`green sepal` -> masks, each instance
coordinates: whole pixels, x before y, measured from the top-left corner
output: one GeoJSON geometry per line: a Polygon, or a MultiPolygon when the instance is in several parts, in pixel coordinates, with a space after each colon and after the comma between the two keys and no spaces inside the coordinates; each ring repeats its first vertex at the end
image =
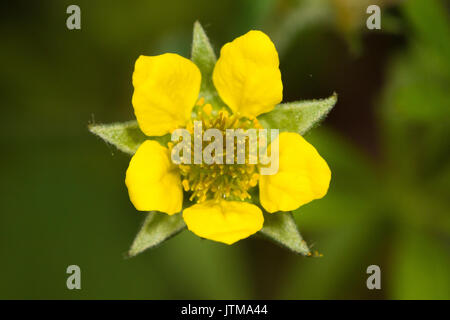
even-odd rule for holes
{"type": "Polygon", "coordinates": [[[262,126],[267,129],[278,129],[281,131],[296,132],[302,135],[320,122],[329,112],[333,108],[337,101],[337,95],[335,92],[333,95],[325,99],[299,101],[279,104],[270,112],[260,115],[258,119],[262,126]]]}
{"type": "Polygon", "coordinates": [[[264,223],[263,227],[258,233],[280,245],[298,254],[306,256],[311,256],[310,250],[307,244],[303,239],[299,231],[291,212],[278,212],[273,214],[264,212],[264,223]]]}
{"type": "Polygon", "coordinates": [[[172,136],[169,134],[162,136],[156,136],[148,137],[141,131],[136,120],[135,120],[125,122],[108,124],[92,124],[88,127],[90,131],[100,137],[106,142],[113,145],[119,150],[132,155],[135,153],[138,148],[144,141],[149,139],[158,141],[161,145],[166,146],[172,136]]]}
{"type": "Polygon", "coordinates": [[[186,227],[181,213],[170,216],[166,214],[158,212],[149,212],[147,215],[141,228],[133,242],[131,247],[128,252],[128,256],[132,257],[142,252],[147,249],[154,247],[174,236],[185,229],[186,227]]]}
{"type": "Polygon", "coordinates": [[[217,59],[213,48],[205,32],[200,23],[197,20],[194,24],[193,33],[193,38],[191,55],[191,59],[197,66],[200,69],[202,78],[199,97],[203,97],[206,103],[210,103],[212,106],[214,111],[217,111],[223,108],[227,108],[219,96],[213,83],[212,76],[217,59]]]}

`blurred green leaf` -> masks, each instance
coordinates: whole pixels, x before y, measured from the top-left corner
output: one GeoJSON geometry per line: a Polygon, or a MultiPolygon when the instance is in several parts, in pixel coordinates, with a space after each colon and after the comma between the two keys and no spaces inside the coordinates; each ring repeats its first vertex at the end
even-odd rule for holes
{"type": "Polygon", "coordinates": [[[203,97],[207,103],[211,103],[214,109],[217,110],[225,106],[218,94],[212,80],[212,75],[216,61],[216,56],[209,40],[205,32],[200,23],[197,20],[194,25],[193,34],[193,39],[191,55],[191,59],[200,69],[202,77],[201,87],[199,97],[203,97]]]}
{"type": "Polygon", "coordinates": [[[422,232],[418,229],[408,229],[399,233],[398,241],[393,252],[393,270],[390,281],[392,298],[397,299],[448,299],[450,295],[450,258],[448,244],[443,246],[438,237],[434,238],[422,232]]]}
{"type": "Polygon", "coordinates": [[[128,253],[130,256],[134,256],[147,249],[157,246],[166,240],[182,231],[186,226],[182,217],[181,213],[170,216],[166,214],[157,212],[150,212],[145,219],[142,227],[136,237],[128,253]]]}
{"type": "Polygon", "coordinates": [[[447,12],[442,2],[433,0],[427,2],[412,0],[404,3],[403,10],[411,28],[412,33],[409,50],[402,53],[394,59],[389,69],[389,76],[384,99],[389,112],[384,115],[390,126],[398,123],[403,126],[413,121],[419,123],[430,125],[445,121],[450,115],[450,96],[448,90],[448,84],[450,80],[450,26],[447,12]]]}
{"type": "Polygon", "coordinates": [[[146,139],[155,140],[164,146],[170,141],[170,133],[161,137],[157,136],[147,137],[140,129],[136,120],[127,122],[108,124],[96,124],[89,125],[89,131],[102,138],[106,142],[113,145],[121,151],[133,155],[139,147],[146,139]]]}
{"type": "Polygon", "coordinates": [[[306,0],[302,1],[296,1],[292,2],[293,6],[286,10],[286,14],[283,17],[276,19],[276,25],[274,26],[273,39],[279,53],[281,55],[285,54],[291,44],[301,32],[312,26],[319,25],[328,24],[334,20],[332,8],[328,0],[306,0]]]}
{"type": "Polygon", "coordinates": [[[405,2],[402,8],[410,28],[409,46],[394,58],[387,69],[388,75],[383,94],[383,106],[380,110],[384,127],[382,134],[390,165],[393,178],[404,181],[408,180],[409,186],[420,181],[420,185],[436,176],[440,176],[449,158],[448,152],[449,148],[448,139],[441,138],[448,135],[448,120],[450,116],[450,93],[447,86],[450,81],[450,27],[448,21],[448,14],[444,9],[441,1],[432,1],[426,2],[413,0],[405,2]]]}
{"type": "Polygon", "coordinates": [[[443,1],[435,0],[430,0],[426,1],[420,0],[410,0],[405,2],[403,8],[406,15],[420,41],[431,47],[443,57],[445,57],[446,62],[450,63],[450,32],[449,13],[443,1]]]}
{"type": "Polygon", "coordinates": [[[244,30],[252,30],[250,29],[262,30],[265,26],[265,20],[270,19],[270,15],[279,3],[279,0],[260,0],[256,1],[252,0],[239,0],[239,10],[235,13],[236,17],[236,21],[235,28],[237,32],[244,30]]]}
{"type": "Polygon", "coordinates": [[[320,122],[336,104],[337,100],[337,94],[334,94],[328,98],[317,100],[300,101],[280,104],[275,107],[272,111],[257,117],[263,127],[266,128],[278,129],[282,131],[296,132],[302,135],[320,122]]]}
{"type": "Polygon", "coordinates": [[[389,74],[389,80],[385,94],[385,98],[389,113],[385,114],[386,120],[391,123],[414,122],[426,124],[432,124],[445,121],[450,115],[450,95],[446,85],[450,80],[450,74],[447,60],[438,52],[432,50],[428,47],[420,44],[415,44],[410,51],[400,55],[392,62],[389,74]]]}
{"type": "Polygon", "coordinates": [[[279,212],[274,214],[264,213],[264,225],[260,233],[271,240],[293,251],[293,252],[307,256],[311,255],[310,251],[306,243],[303,239],[298,229],[291,212],[279,212]]]}

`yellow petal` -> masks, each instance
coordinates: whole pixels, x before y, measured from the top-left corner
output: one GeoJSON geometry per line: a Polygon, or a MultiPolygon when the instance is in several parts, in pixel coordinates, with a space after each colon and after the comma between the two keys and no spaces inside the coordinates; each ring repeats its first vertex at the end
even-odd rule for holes
{"type": "Polygon", "coordinates": [[[331,172],[327,164],[312,145],[307,142],[303,137],[295,133],[284,132],[279,135],[279,172],[273,175],[261,175],[259,183],[261,205],[270,213],[278,211],[291,211],[315,199],[322,198],[327,192],[331,177],[331,172]]]}
{"type": "Polygon", "coordinates": [[[234,112],[250,118],[256,117],[257,115],[271,111],[275,105],[282,101],[282,85],[278,54],[274,45],[268,36],[260,31],[251,30],[246,34],[223,46],[221,50],[220,57],[217,62],[213,74],[213,82],[221,98],[234,112]]]}
{"type": "Polygon", "coordinates": [[[147,140],[140,146],[130,162],[126,175],[125,183],[128,189],[130,199],[138,211],[159,211],[171,215],[181,211],[182,207],[183,196],[179,173],[176,166],[172,163],[168,149],[162,146],[157,141],[147,140]]]}
{"type": "Polygon", "coordinates": [[[197,66],[189,60],[176,54],[168,53],[157,56],[141,56],[136,60],[133,76],[134,93],[132,98],[132,102],[137,120],[142,131],[149,136],[159,136],[170,132],[179,127],[184,126],[190,118],[191,111],[197,100],[200,88],[201,78],[201,74],[197,66]]]}
{"type": "Polygon", "coordinates": [[[188,229],[198,236],[208,239],[229,244],[248,237],[261,229],[263,225],[264,218],[261,210],[255,205],[246,202],[232,201],[227,201],[223,200],[216,203],[213,199],[202,203],[193,205],[183,211],[183,217],[188,229]]]}

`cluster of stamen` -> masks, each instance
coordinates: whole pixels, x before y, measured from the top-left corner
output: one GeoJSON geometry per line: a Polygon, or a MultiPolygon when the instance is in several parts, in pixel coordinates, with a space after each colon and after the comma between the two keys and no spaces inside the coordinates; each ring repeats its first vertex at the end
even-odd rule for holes
{"type": "MultiPolygon", "coordinates": [[[[182,184],[185,191],[191,193],[189,200],[199,203],[208,200],[218,200],[222,199],[235,200],[244,200],[251,197],[248,190],[257,184],[259,176],[259,165],[249,162],[248,137],[243,137],[241,143],[245,143],[245,163],[239,164],[237,160],[237,142],[234,146],[233,150],[234,164],[224,163],[227,155],[227,147],[224,143],[222,153],[217,155],[224,160],[222,163],[217,163],[207,164],[203,162],[199,164],[186,164],[182,163],[178,165],[182,178],[182,184]]],[[[211,104],[204,104],[204,100],[202,97],[197,104],[196,109],[196,120],[202,122],[202,136],[205,131],[211,128],[218,129],[222,134],[223,141],[226,141],[226,129],[241,129],[245,130],[255,128],[261,128],[257,120],[253,119],[242,118],[235,114],[230,115],[225,109],[214,113],[211,104]]],[[[194,154],[194,129],[192,123],[185,128],[191,132],[192,142],[192,147],[191,154],[194,154]]]]}

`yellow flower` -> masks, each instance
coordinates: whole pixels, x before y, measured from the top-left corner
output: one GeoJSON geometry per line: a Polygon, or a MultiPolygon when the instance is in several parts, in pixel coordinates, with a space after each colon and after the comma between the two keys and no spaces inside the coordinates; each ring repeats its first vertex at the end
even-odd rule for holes
{"type": "MultiPolygon", "coordinates": [[[[138,211],[159,211],[171,215],[182,211],[183,189],[190,194],[190,200],[197,200],[195,204],[183,210],[183,218],[189,230],[201,237],[229,244],[252,235],[262,228],[264,220],[262,210],[256,205],[243,200],[251,198],[248,190],[259,182],[259,196],[262,207],[269,213],[294,210],[304,204],[324,196],[327,192],[331,176],[329,167],[312,145],[297,133],[282,132],[277,138],[279,145],[279,171],[273,175],[259,175],[259,165],[246,164],[174,164],[171,160],[171,146],[167,148],[149,139],[141,145],[131,160],[126,175],[125,181],[131,201],[138,211]]],[[[230,115],[225,111],[214,113],[210,102],[199,96],[201,81],[201,72],[192,61],[172,53],[150,57],[141,55],[136,62],[133,77],[134,92],[132,102],[140,128],[148,136],[158,136],[173,132],[177,127],[192,130],[192,114],[197,115],[203,122],[205,128],[217,128],[224,131],[229,128],[260,128],[256,116],[271,111],[282,99],[282,85],[278,55],[274,45],[267,35],[260,31],[252,31],[223,46],[213,72],[212,80],[220,97],[234,114],[230,115]]]]}

